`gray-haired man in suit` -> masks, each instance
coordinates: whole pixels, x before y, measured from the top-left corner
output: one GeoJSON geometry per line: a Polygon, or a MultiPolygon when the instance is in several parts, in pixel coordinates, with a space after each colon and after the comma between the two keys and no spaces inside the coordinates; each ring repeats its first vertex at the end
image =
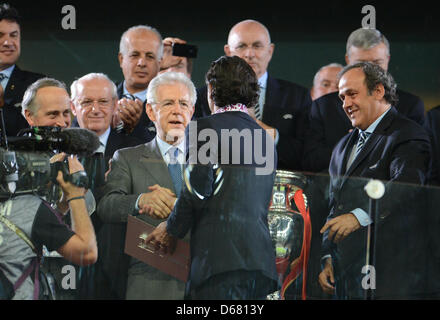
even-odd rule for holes
{"type": "MultiPolygon", "coordinates": [[[[154,78],[148,86],[146,111],[149,117],[155,124],[157,132],[157,137],[148,143],[135,147],[118,150],[113,157],[111,170],[104,188],[104,195],[98,206],[98,214],[105,222],[126,223],[128,214],[135,215],[153,225],[157,225],[168,217],[173,207],[181,185],[174,183],[167,165],[171,162],[177,161],[183,163],[185,158],[184,151],[184,132],[194,112],[196,93],[193,83],[183,73],[167,72],[154,78]]],[[[120,256],[109,262],[115,266],[114,280],[120,282],[114,286],[121,292],[126,289],[126,299],[183,299],[185,284],[140,261],[123,254],[125,234],[119,234],[113,239],[118,245],[119,250],[113,253],[120,256]]]]}

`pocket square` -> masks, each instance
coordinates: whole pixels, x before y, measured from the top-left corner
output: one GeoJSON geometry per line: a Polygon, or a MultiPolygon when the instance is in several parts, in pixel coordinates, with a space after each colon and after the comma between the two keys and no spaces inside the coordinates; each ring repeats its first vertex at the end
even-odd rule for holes
{"type": "Polygon", "coordinates": [[[287,114],[283,115],[283,118],[287,120],[288,119],[293,119],[293,115],[291,114],[287,114]]]}

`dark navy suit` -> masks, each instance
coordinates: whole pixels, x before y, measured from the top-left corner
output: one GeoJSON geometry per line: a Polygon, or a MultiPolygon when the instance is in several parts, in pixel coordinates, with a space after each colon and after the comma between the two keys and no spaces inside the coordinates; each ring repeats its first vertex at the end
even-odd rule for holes
{"type": "MultiPolygon", "coordinates": [[[[369,179],[378,179],[387,183],[384,197],[379,200],[379,221],[373,221],[373,226],[377,223],[376,276],[376,294],[377,298],[414,297],[425,289],[424,277],[426,264],[426,219],[423,208],[424,198],[420,185],[426,184],[430,157],[430,148],[428,135],[422,127],[402,115],[393,107],[384,117],[369,138],[361,151],[347,170],[346,165],[352,149],[358,139],[358,129],[354,130],[343,138],[335,147],[331,158],[329,170],[330,176],[330,212],[328,220],[347,213],[356,208],[361,208],[368,212],[369,208],[369,200],[363,189],[369,179]]],[[[362,227],[352,233],[337,245],[328,240],[328,229],[323,237],[323,255],[331,253],[337,278],[337,291],[340,298],[363,298],[363,291],[361,287],[362,268],[365,262],[367,227],[362,227]]]]}
{"type": "MultiPolygon", "coordinates": [[[[228,112],[217,114],[197,120],[197,132],[209,128],[214,130],[219,138],[214,162],[218,161],[223,172],[220,179],[223,183],[217,193],[215,169],[212,165],[196,166],[190,175],[191,188],[204,197],[204,200],[190,192],[186,184],[169,218],[167,229],[170,234],[182,238],[191,228],[191,266],[187,290],[189,297],[197,299],[254,299],[263,297],[277,289],[277,275],[275,265],[275,254],[270,237],[267,220],[268,209],[274,183],[275,167],[270,174],[262,175],[256,174],[256,169],[259,165],[256,160],[255,150],[247,154],[243,142],[238,149],[230,145],[229,156],[222,160],[222,154],[226,149],[219,148],[225,141],[221,134],[221,129],[249,130],[253,141],[257,138],[254,130],[259,130],[265,138],[266,132],[248,115],[241,112],[228,112]],[[233,157],[239,152],[239,161],[233,163],[233,157]],[[246,161],[246,155],[251,155],[250,161],[246,161]],[[226,162],[235,164],[226,166],[226,162]],[[239,283],[243,283],[241,290],[239,283]]],[[[187,135],[189,139],[189,157],[192,162],[192,146],[200,150],[203,143],[198,142],[198,147],[190,134],[195,122],[191,122],[187,129],[187,135]]],[[[268,138],[273,150],[273,163],[276,163],[276,153],[272,138],[268,138]]],[[[263,148],[263,154],[271,151],[263,148]]]]}
{"type": "MultiPolygon", "coordinates": [[[[277,129],[279,133],[279,140],[277,145],[278,161],[278,169],[293,170],[301,170],[301,159],[303,152],[303,142],[306,126],[308,111],[312,102],[309,92],[306,88],[291,82],[274,78],[269,75],[267,81],[265,103],[263,111],[262,122],[277,129]]],[[[195,119],[210,114],[207,99],[207,91],[205,86],[197,90],[198,95],[195,113],[195,119]]]]}
{"type": "Polygon", "coordinates": [[[6,134],[8,136],[16,136],[21,129],[28,128],[29,126],[26,119],[22,115],[21,110],[21,104],[24,93],[28,87],[30,85],[39,79],[45,77],[43,74],[35,73],[21,70],[16,64],[15,67],[11,75],[5,90],[4,91],[4,102],[3,113],[5,118],[6,134]]]}
{"type": "MultiPolygon", "coordinates": [[[[141,116],[138,123],[130,134],[127,135],[134,137],[146,143],[150,141],[155,137],[156,133],[156,129],[153,122],[151,121],[146,113],[146,98],[142,106],[142,111],[141,116]]],[[[118,98],[121,99],[123,98],[123,82],[120,82],[117,86],[117,90],[118,98]]]]}
{"type": "MultiPolygon", "coordinates": [[[[349,132],[352,127],[350,122],[342,107],[342,102],[339,98],[337,92],[326,95],[314,101],[313,102],[310,111],[307,134],[305,140],[303,162],[303,169],[307,171],[316,172],[327,172],[332,151],[338,141],[349,132]]],[[[397,111],[421,125],[424,123],[424,104],[418,97],[404,91],[397,89],[399,100],[396,106],[397,111]]]]}
{"type": "Polygon", "coordinates": [[[430,176],[430,183],[434,185],[440,185],[440,123],[440,106],[438,106],[433,108],[426,113],[425,123],[424,126],[430,136],[432,148],[432,160],[430,176]]]}
{"type": "MultiPolygon", "coordinates": [[[[91,217],[95,231],[98,245],[98,260],[94,265],[86,267],[82,267],[82,275],[79,285],[78,298],[83,299],[125,299],[125,290],[126,276],[117,277],[117,271],[125,264],[128,259],[124,252],[126,225],[119,223],[103,223],[95,211],[91,217]]],[[[122,133],[118,133],[115,129],[111,129],[107,142],[104,155],[95,155],[83,160],[84,167],[93,184],[91,189],[94,195],[97,205],[103,196],[104,174],[109,168],[109,161],[117,150],[128,147],[133,147],[144,143],[135,137],[129,136],[122,133]]]]}

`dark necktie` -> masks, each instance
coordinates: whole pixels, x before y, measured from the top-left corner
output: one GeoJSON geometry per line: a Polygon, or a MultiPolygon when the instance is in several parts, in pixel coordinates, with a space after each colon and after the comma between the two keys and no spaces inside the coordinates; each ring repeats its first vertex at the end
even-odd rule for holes
{"type": "Polygon", "coordinates": [[[177,159],[179,152],[178,148],[174,147],[171,147],[168,152],[170,159],[170,161],[168,165],[168,169],[170,174],[176,191],[176,195],[179,196],[182,188],[182,173],[181,166],[178,162],[178,159],[177,159]]]}
{"type": "Polygon", "coordinates": [[[261,112],[259,103],[258,102],[255,106],[254,111],[256,119],[261,120],[261,112]]]}
{"type": "Polygon", "coordinates": [[[8,77],[4,74],[2,73],[0,73],[0,74],[0,83],[2,81],[6,78],[8,77]]]}
{"type": "Polygon", "coordinates": [[[356,152],[356,156],[358,155],[364,146],[366,141],[371,133],[369,132],[364,131],[360,131],[359,133],[359,137],[356,152]]]}

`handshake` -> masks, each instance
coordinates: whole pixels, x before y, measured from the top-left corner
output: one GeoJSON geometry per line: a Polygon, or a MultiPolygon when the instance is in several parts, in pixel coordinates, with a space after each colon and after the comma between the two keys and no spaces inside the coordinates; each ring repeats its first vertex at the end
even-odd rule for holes
{"type": "Polygon", "coordinates": [[[170,189],[162,187],[157,184],[148,188],[150,192],[144,193],[141,195],[138,202],[139,214],[147,214],[154,218],[162,219],[166,219],[169,215],[173,209],[177,198],[176,196],[170,189]]]}

